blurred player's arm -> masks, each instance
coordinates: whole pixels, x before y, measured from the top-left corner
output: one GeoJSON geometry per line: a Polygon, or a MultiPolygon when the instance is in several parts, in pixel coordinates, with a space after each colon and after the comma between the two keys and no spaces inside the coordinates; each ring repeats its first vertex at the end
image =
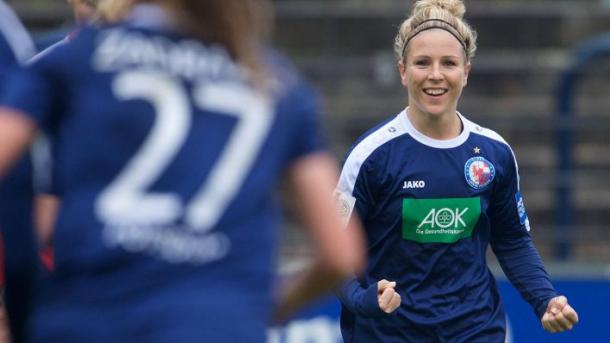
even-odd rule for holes
{"type": "Polygon", "coordinates": [[[9,327],[8,318],[4,304],[2,300],[0,300],[0,343],[7,343],[11,342],[11,337],[9,327]]]}
{"type": "Polygon", "coordinates": [[[17,111],[8,108],[0,107],[0,179],[5,176],[10,167],[25,150],[33,139],[36,127],[33,121],[29,119],[26,115],[17,111]]]}
{"type": "Polygon", "coordinates": [[[51,240],[53,234],[55,221],[56,219],[60,204],[60,198],[54,195],[45,193],[41,193],[36,196],[35,201],[35,218],[37,237],[41,247],[45,249],[50,246],[51,240]]]}
{"type": "MultiPolygon", "coordinates": [[[[24,115],[15,111],[0,107],[0,181],[4,178],[6,174],[16,160],[24,151],[33,137],[34,133],[34,123],[24,115]]],[[[0,343],[6,342],[10,342],[10,333],[7,313],[3,301],[0,305],[0,343]]]]}
{"type": "MultiPolygon", "coordinates": [[[[401,305],[401,296],[396,290],[396,282],[383,279],[367,285],[361,283],[356,276],[352,277],[344,282],[336,289],[335,293],[345,308],[355,315],[363,317],[382,317],[395,311],[401,305]]],[[[352,173],[354,166],[348,157],[342,171],[336,190],[340,209],[344,222],[356,220],[356,218],[367,218],[368,213],[375,207],[376,200],[374,194],[378,193],[374,189],[385,187],[376,184],[380,178],[375,173],[376,168],[371,168],[372,159],[368,159],[368,164],[363,164],[358,167],[359,182],[352,184],[347,181],[352,173]]]]}
{"type": "MultiPolygon", "coordinates": [[[[344,281],[340,286],[335,289],[335,293],[345,307],[351,312],[356,315],[369,318],[380,317],[393,313],[401,304],[401,296],[396,290],[396,282],[383,279],[371,284],[367,287],[363,287],[356,277],[352,275],[352,277],[344,281]]],[[[349,195],[348,195],[337,190],[341,211],[345,219],[352,221],[357,220],[358,216],[351,213],[357,200],[349,195]]]]}
{"type": "Polygon", "coordinates": [[[352,221],[347,228],[343,228],[340,217],[336,209],[336,204],[332,195],[337,179],[338,172],[336,163],[328,154],[318,153],[299,159],[289,171],[288,179],[292,194],[296,202],[297,213],[305,227],[313,243],[315,251],[315,259],[311,267],[303,273],[282,291],[274,319],[279,322],[286,320],[289,316],[312,300],[331,291],[341,283],[345,278],[362,269],[364,265],[364,245],[361,227],[358,221],[352,221]]]}

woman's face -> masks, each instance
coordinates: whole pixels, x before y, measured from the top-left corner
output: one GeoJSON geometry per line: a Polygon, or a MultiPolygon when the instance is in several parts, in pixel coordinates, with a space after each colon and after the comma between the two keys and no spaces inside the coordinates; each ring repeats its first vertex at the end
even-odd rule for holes
{"type": "Polygon", "coordinates": [[[464,51],[459,41],[450,33],[441,29],[432,29],[421,32],[408,43],[406,54],[406,60],[399,64],[402,85],[407,88],[410,110],[421,115],[438,117],[455,114],[457,103],[463,88],[467,83],[468,74],[471,66],[466,60],[464,51]]]}

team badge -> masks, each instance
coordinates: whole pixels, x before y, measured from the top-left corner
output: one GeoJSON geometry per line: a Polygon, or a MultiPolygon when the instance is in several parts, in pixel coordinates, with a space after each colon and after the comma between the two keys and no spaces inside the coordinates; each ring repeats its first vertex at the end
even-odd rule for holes
{"type": "Polygon", "coordinates": [[[465,164],[464,170],[465,174],[465,178],[469,185],[475,189],[480,189],[485,187],[490,184],[493,180],[495,176],[495,168],[491,162],[484,158],[480,156],[476,156],[469,159],[465,164]]]}
{"type": "Polygon", "coordinates": [[[339,191],[335,191],[335,196],[337,208],[339,214],[342,220],[343,225],[344,227],[347,223],[354,207],[356,200],[353,196],[339,191]]]}

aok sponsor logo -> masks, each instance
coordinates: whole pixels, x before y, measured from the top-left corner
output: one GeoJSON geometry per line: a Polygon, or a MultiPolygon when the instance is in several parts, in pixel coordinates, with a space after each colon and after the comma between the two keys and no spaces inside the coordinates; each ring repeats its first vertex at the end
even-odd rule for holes
{"type": "Polygon", "coordinates": [[[480,216],[480,198],[476,197],[472,198],[455,198],[433,199],[403,199],[403,212],[402,233],[404,239],[410,240],[422,243],[454,243],[461,239],[466,238],[471,236],[480,216]]]}
{"type": "Polygon", "coordinates": [[[436,228],[446,229],[449,228],[458,229],[462,229],[466,227],[466,224],[463,218],[464,214],[470,209],[468,208],[444,208],[438,209],[432,208],[417,228],[420,229],[425,226],[427,226],[433,229],[436,228]]]}

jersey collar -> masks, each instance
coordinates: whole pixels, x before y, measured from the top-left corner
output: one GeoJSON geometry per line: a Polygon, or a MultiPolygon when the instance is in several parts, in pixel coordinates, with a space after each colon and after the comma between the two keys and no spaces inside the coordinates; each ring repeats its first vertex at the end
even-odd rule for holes
{"type": "Polygon", "coordinates": [[[152,4],[138,4],[133,7],[127,19],[130,26],[138,28],[153,29],[169,29],[171,26],[171,19],[166,11],[158,5],[152,4]]]}
{"type": "Polygon", "coordinates": [[[398,114],[398,118],[400,122],[409,135],[422,144],[435,148],[446,149],[457,147],[463,144],[469,137],[471,129],[471,123],[458,112],[457,113],[463,125],[463,130],[457,137],[447,140],[439,140],[431,138],[418,131],[412,124],[408,118],[407,113],[407,108],[398,114]]]}

